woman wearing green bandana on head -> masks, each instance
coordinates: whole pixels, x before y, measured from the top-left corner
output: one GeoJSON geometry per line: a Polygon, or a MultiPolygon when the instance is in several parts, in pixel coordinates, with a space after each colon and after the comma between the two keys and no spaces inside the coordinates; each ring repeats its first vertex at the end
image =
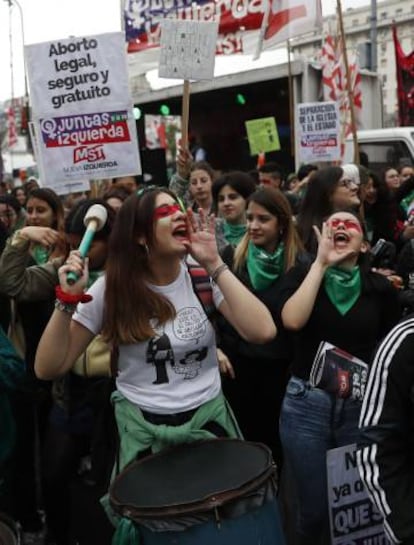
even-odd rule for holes
{"type": "MultiPolygon", "coordinates": [[[[279,294],[281,317],[284,327],[295,332],[294,356],[291,368],[292,376],[287,386],[281,412],[280,431],[284,454],[289,464],[297,498],[297,518],[296,525],[298,545],[327,543],[329,517],[327,499],[326,456],[327,450],[357,442],[360,401],[352,396],[352,376],[348,383],[349,391],[317,388],[310,384],[311,369],[321,343],[325,342],[361,360],[369,364],[377,343],[387,334],[400,317],[396,290],[386,278],[371,271],[365,259],[366,245],[360,220],[352,212],[342,211],[333,214],[323,223],[322,231],[314,227],[318,242],[317,257],[310,267],[294,267],[286,276],[279,294]]],[[[337,379],[347,375],[346,362],[344,369],[334,373],[337,379]]]]}
{"type": "MultiPolygon", "coordinates": [[[[279,412],[288,377],[287,369],[292,356],[291,343],[278,320],[278,336],[270,342],[260,346],[246,341],[223,319],[219,319],[220,347],[226,356],[227,373],[223,378],[223,389],[235,413],[245,439],[264,443],[271,448],[276,462],[280,467],[281,461],[281,448],[278,431],[279,412]]],[[[302,248],[293,223],[290,206],[285,196],[277,189],[266,187],[257,190],[247,198],[247,231],[236,249],[229,245],[223,253],[223,258],[237,276],[267,307],[274,317],[278,306],[277,287],[286,272],[296,264],[302,248]]],[[[222,365],[222,372],[226,370],[222,365]]]]}

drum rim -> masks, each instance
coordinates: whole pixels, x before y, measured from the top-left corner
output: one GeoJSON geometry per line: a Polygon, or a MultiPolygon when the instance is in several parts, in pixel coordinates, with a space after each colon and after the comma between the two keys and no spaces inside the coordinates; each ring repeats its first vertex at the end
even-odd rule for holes
{"type": "Polygon", "coordinates": [[[109,500],[112,507],[117,513],[128,518],[148,518],[171,517],[202,513],[213,510],[256,490],[262,486],[271,479],[276,480],[276,466],[272,458],[270,449],[265,445],[261,443],[246,441],[240,439],[226,438],[219,438],[193,442],[183,445],[178,445],[133,462],[126,467],[123,471],[116,476],[109,489],[109,500]],[[259,473],[254,477],[235,488],[208,495],[200,500],[193,501],[185,503],[170,504],[166,506],[137,507],[122,501],[115,495],[114,489],[121,478],[124,478],[126,473],[134,470],[137,465],[142,465],[150,459],[164,455],[170,451],[188,447],[198,448],[203,444],[214,442],[231,442],[258,447],[268,455],[268,465],[264,467],[263,471],[259,473]]]}
{"type": "Polygon", "coordinates": [[[0,525],[6,530],[8,530],[8,534],[4,533],[6,540],[9,536],[11,539],[10,544],[17,545],[19,544],[19,535],[18,526],[16,522],[8,515],[4,513],[0,512],[0,525]]]}

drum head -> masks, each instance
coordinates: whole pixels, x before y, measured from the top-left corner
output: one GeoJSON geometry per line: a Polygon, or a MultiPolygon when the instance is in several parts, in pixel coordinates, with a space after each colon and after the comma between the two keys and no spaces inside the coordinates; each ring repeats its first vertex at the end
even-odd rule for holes
{"type": "Polygon", "coordinates": [[[271,452],[265,445],[233,439],[218,439],[181,445],[174,448],[149,457],[132,464],[119,475],[112,484],[110,491],[111,502],[120,505],[132,505],[138,509],[154,509],[189,504],[223,493],[236,490],[257,479],[273,467],[271,452]]]}

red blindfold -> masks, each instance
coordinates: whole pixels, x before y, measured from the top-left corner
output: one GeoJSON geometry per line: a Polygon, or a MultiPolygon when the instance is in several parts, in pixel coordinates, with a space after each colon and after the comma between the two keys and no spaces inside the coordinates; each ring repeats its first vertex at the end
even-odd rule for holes
{"type": "Polygon", "coordinates": [[[154,221],[174,215],[177,212],[182,211],[182,209],[178,203],[173,203],[175,204],[168,204],[162,205],[158,207],[154,210],[153,219],[154,221]]]}

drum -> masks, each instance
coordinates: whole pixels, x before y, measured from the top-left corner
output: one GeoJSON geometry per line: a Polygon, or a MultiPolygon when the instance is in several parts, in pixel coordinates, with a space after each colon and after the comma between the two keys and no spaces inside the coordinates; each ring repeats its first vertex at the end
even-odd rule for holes
{"type": "Polygon", "coordinates": [[[0,545],[18,545],[19,541],[19,534],[17,528],[17,526],[14,521],[4,514],[0,513],[0,545]]]}
{"type": "Polygon", "coordinates": [[[132,463],[116,477],[110,488],[109,495],[111,506],[116,513],[133,521],[137,526],[143,545],[228,545],[234,543],[238,545],[284,545],[284,541],[276,498],[276,470],[270,451],[265,445],[233,439],[217,439],[181,445],[132,463]]]}

